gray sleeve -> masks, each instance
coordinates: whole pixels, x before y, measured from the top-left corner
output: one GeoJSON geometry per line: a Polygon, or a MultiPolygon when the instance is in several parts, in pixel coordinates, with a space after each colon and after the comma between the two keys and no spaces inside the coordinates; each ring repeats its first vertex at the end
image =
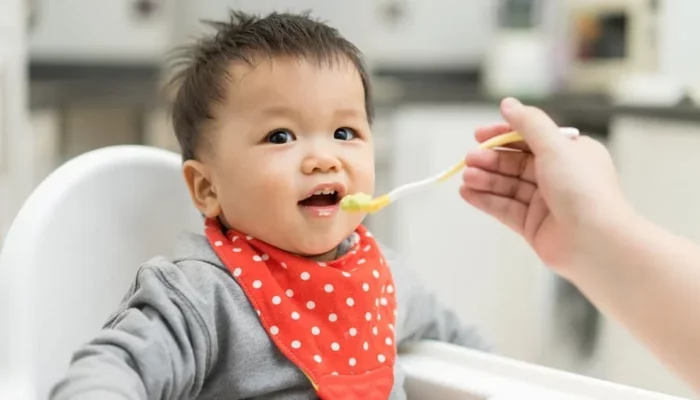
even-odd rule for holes
{"type": "Polygon", "coordinates": [[[473,325],[467,325],[462,322],[454,311],[441,304],[434,293],[423,285],[419,278],[411,268],[399,259],[395,253],[382,249],[390,263],[393,277],[395,282],[398,307],[397,325],[398,343],[399,347],[420,340],[435,340],[486,351],[491,347],[484,340],[473,325]]]}
{"type": "Polygon", "coordinates": [[[85,400],[89,399],[128,400],[175,398],[194,398],[201,389],[213,353],[211,337],[203,320],[191,298],[185,295],[182,289],[187,288],[184,276],[174,265],[160,267],[150,266],[141,268],[133,285],[122,305],[96,337],[77,351],[64,378],[55,385],[50,396],[50,400],[85,400]]]}

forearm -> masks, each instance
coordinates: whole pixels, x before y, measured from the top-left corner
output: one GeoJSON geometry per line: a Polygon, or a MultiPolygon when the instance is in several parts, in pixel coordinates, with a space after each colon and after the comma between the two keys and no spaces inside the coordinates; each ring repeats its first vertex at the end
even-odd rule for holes
{"type": "Polygon", "coordinates": [[[155,398],[181,398],[196,397],[205,381],[209,354],[215,353],[210,347],[212,340],[201,313],[188,300],[179,287],[183,287],[182,278],[174,276],[178,271],[153,267],[144,267],[138,272],[137,279],[119,312],[115,313],[106,325],[92,340],[77,351],[65,376],[55,387],[49,399],[54,400],[74,400],[92,398],[139,400],[155,398]],[[164,280],[165,273],[170,273],[169,281],[164,280]],[[107,392],[112,397],[105,397],[107,392]]]}
{"type": "Polygon", "coordinates": [[[577,267],[572,274],[572,280],[602,311],[619,321],[651,349],[656,356],[672,368],[700,392],[700,248],[689,241],[669,233],[638,216],[630,216],[624,219],[625,223],[607,227],[597,241],[597,249],[589,265],[577,267]]]}
{"type": "Polygon", "coordinates": [[[73,400],[101,398],[119,400],[146,400],[148,397],[143,380],[128,362],[130,356],[116,347],[89,345],[78,351],[66,376],[55,387],[50,397],[53,400],[73,400]]]}

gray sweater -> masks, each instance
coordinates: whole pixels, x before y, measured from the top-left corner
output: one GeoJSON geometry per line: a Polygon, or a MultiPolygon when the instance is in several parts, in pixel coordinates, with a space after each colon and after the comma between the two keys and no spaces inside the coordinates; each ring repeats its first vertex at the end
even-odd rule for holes
{"type": "MultiPolygon", "coordinates": [[[[284,357],[269,338],[244,293],[211,248],[205,236],[186,233],[181,239],[175,259],[154,258],[141,266],[132,285],[119,308],[109,319],[99,334],[76,352],[66,375],[54,388],[50,396],[51,400],[222,399],[312,399],[317,397],[309,381],[298,368],[284,357]]],[[[398,347],[419,339],[433,339],[480,349],[486,348],[473,328],[462,326],[453,312],[440,305],[433,294],[424,288],[404,263],[392,252],[383,248],[383,254],[389,263],[395,282],[398,310],[396,333],[398,347]]],[[[404,379],[399,360],[395,369],[395,381],[391,399],[404,399],[403,383],[404,379]]]]}

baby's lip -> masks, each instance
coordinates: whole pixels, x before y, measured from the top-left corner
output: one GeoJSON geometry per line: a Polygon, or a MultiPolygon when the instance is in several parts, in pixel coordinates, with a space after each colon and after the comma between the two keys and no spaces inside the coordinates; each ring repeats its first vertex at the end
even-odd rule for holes
{"type": "Polygon", "coordinates": [[[346,187],[342,183],[336,182],[331,182],[329,183],[325,183],[317,185],[309,191],[306,195],[301,201],[307,199],[318,192],[331,191],[335,191],[336,194],[339,200],[346,195],[347,191],[346,187]]]}

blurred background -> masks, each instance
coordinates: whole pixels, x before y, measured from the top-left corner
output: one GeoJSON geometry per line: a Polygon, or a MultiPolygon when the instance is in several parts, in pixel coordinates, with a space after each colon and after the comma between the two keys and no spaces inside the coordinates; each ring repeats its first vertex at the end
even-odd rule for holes
{"type": "MultiPolygon", "coordinates": [[[[99,147],[121,144],[140,144],[178,150],[168,118],[168,98],[161,89],[167,73],[164,61],[169,50],[203,33],[202,19],[225,19],[230,8],[251,12],[308,10],[337,28],[365,52],[371,68],[377,112],[376,120],[378,192],[444,169],[476,145],[471,136],[475,127],[499,121],[498,100],[505,95],[518,96],[547,110],[561,126],[574,126],[604,142],[613,154],[624,190],[642,213],[670,230],[700,242],[700,23],[700,3],[696,0],[429,0],[60,0],[1,0],[0,5],[0,242],[26,196],[55,168],[72,157],[99,147]]],[[[503,355],[639,387],[685,396],[693,394],[616,324],[603,317],[571,287],[548,272],[522,242],[502,226],[464,205],[457,195],[458,179],[398,204],[367,220],[377,237],[402,252],[425,281],[468,322],[477,325],[503,355]]]]}

